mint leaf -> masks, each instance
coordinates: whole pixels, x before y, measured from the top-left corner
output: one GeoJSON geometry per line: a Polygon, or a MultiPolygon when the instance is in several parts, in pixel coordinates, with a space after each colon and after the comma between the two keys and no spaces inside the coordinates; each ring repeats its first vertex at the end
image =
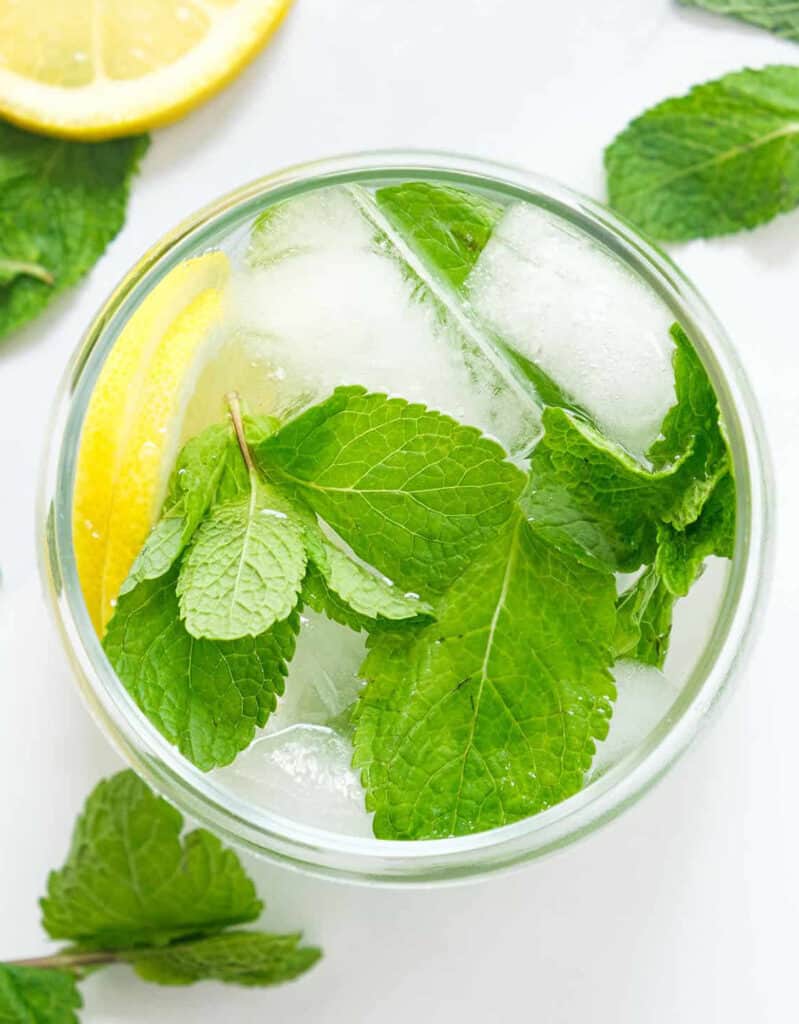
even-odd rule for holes
{"type": "Polygon", "coordinates": [[[654,237],[670,242],[725,234],[755,227],[799,204],[799,67],[775,65],[756,70],[740,71],[693,88],[687,95],[659,103],[634,120],[605,150],[609,204],[654,237]]]}
{"type": "Polygon", "coordinates": [[[518,513],[506,529],[479,553],[436,606],[437,621],[427,626],[375,634],[362,672],[368,681],[355,712],[355,765],[361,766],[369,810],[375,810],[374,831],[381,838],[421,839],[465,834],[506,824],[548,807],[580,789],[594,751],[594,740],[604,738],[615,690],[609,670],[615,615],[615,589],[611,573],[591,570],[544,543],[518,513]]]}
{"type": "Polygon", "coordinates": [[[135,561],[121,591],[123,595],[145,580],[158,578],[168,571],[186,546],[214,500],[228,454],[235,442],[230,426],[221,424],[210,427],[186,443],[179,455],[168,486],[168,492],[160,518],[151,532],[135,561]]]}
{"type": "Polygon", "coordinates": [[[794,0],[679,0],[683,5],[698,7],[716,13],[739,19],[768,30],[793,41],[799,41],[799,3],[794,0]]]}
{"type": "Polygon", "coordinates": [[[77,143],[32,134],[0,121],[0,309],[0,335],[6,334],[37,315],[55,295],[78,281],[92,267],[123,225],[130,180],[149,144],[146,135],[98,143],[77,143]]]}
{"type": "Polygon", "coordinates": [[[685,491],[684,480],[678,467],[654,473],[647,470],[622,448],[606,438],[592,425],[562,409],[548,408],[543,413],[544,435],[534,450],[531,460],[530,484],[524,499],[525,510],[537,533],[553,545],[574,556],[586,555],[591,562],[603,562],[618,571],[629,572],[652,560],[655,554],[657,521],[680,501],[685,491]]]}
{"type": "Polygon", "coordinates": [[[655,568],[651,567],[644,571],[635,583],[626,591],[620,595],[617,601],[617,621],[614,648],[616,659],[629,658],[662,668],[668,651],[672,622],[672,611],[676,597],[664,584],[655,568]]]}
{"type": "Polygon", "coordinates": [[[177,584],[180,612],[188,632],[194,637],[218,640],[234,640],[248,636],[257,636],[288,617],[296,605],[305,572],[306,556],[302,532],[276,494],[253,476],[248,499],[215,507],[197,531],[182,564],[177,584]]]}
{"type": "Polygon", "coordinates": [[[261,636],[225,641],[193,638],[181,621],[176,593],[177,568],[159,579],[142,583],[120,599],[102,645],[119,678],[145,714],[170,742],[175,743],[183,754],[203,770],[230,763],[252,740],[257,726],[263,726],[276,705],[276,696],[283,693],[287,666],[293,655],[300,620],[296,612],[261,636]]]}
{"type": "Polygon", "coordinates": [[[82,1006],[82,1001],[77,989],[74,976],[68,971],[44,969],[0,964],[0,1024],[78,1024],[78,1018],[74,1011],[82,1006]]]}
{"type": "Polygon", "coordinates": [[[673,324],[671,334],[676,346],[673,357],[676,402],[664,419],[659,438],[646,453],[657,470],[683,461],[678,474],[685,483],[685,490],[680,501],[663,517],[679,529],[694,521],[729,464],[728,447],[721,428],[720,412],[715,392],[706,370],[687,336],[679,324],[673,324]]]}
{"type": "Polygon", "coordinates": [[[468,565],[478,549],[509,521],[516,498],[524,485],[523,473],[507,462],[502,448],[473,429],[420,405],[351,387],[337,389],[329,399],[311,408],[255,448],[255,458],[266,475],[296,489],[318,515],[325,519],[358,555],[400,586],[420,593],[442,592],[468,565]]]}
{"type": "Polygon", "coordinates": [[[179,812],[153,793],[132,771],[125,771],[99,784],[90,796],[74,830],[71,847],[63,868],[50,874],[46,897],[41,901],[44,927],[52,938],[67,939],[85,949],[126,950],[143,945],[163,945],[180,937],[213,934],[228,926],[255,920],[263,909],[253,886],[233,852],[224,849],[218,839],[202,829],[191,832],[181,839],[183,821],[179,812]]]}
{"type": "Polygon", "coordinates": [[[160,948],[146,950],[132,958],[131,962],[137,974],[145,980],[164,985],[185,985],[204,980],[213,980],[246,986],[267,986],[292,980],[312,967],[321,958],[321,951],[314,947],[301,947],[299,934],[276,935],[251,931],[228,931],[221,934],[160,948]]]}
{"type": "Polygon", "coordinates": [[[676,596],[685,596],[702,570],[705,559],[713,555],[720,557],[731,558],[733,554],[735,534],[735,492],[732,477],[728,472],[721,478],[708,499],[698,519],[681,530],[677,530],[665,524],[659,528],[658,545],[655,566],[667,589],[676,596]]]}
{"type": "Polygon", "coordinates": [[[544,435],[531,456],[530,482],[524,498],[525,509],[536,530],[550,542],[573,555],[603,562],[620,571],[629,572],[653,561],[658,543],[658,532],[665,523],[681,531],[698,518],[711,493],[728,470],[729,452],[721,429],[718,403],[707,372],[683,330],[677,324],[671,329],[675,344],[674,358],[676,402],[663,421],[661,436],[647,453],[655,469],[650,471],[580,416],[554,407],[543,412],[544,435]]]}
{"type": "Polygon", "coordinates": [[[422,182],[409,182],[401,185],[385,187],[377,190],[375,196],[378,206],[422,258],[441,273],[454,288],[460,288],[476,262],[503,210],[501,205],[477,194],[453,187],[422,182]]]}
{"type": "Polygon", "coordinates": [[[326,545],[326,552],[328,569],[322,571],[329,588],[356,613],[370,619],[384,618],[391,620],[399,620],[432,614],[432,606],[415,596],[406,595],[384,579],[370,572],[345,553],[330,543],[326,545]]]}

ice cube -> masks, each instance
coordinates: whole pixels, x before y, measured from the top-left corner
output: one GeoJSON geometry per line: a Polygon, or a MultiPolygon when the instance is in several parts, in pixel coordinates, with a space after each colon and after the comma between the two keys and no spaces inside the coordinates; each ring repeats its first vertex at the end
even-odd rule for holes
{"type": "Polygon", "coordinates": [[[614,707],[607,738],[597,745],[597,751],[588,778],[593,779],[607,771],[635,749],[664,717],[672,705],[679,691],[666,675],[655,667],[631,660],[621,660],[614,665],[613,670],[618,695],[614,707]]]}
{"type": "Polygon", "coordinates": [[[672,347],[668,331],[673,318],[665,305],[614,256],[552,214],[525,202],[512,205],[498,224],[465,284],[475,312],[508,343],[541,367],[594,416],[605,431],[636,454],[642,454],[659,434],[662,419],[674,401],[672,347]]]}
{"type": "Polygon", "coordinates": [[[297,822],[349,835],[371,836],[371,816],[365,809],[364,794],[358,774],[351,766],[352,748],[348,741],[332,729],[317,725],[294,725],[278,733],[262,737],[237,758],[233,765],[215,773],[224,776],[227,786],[239,796],[250,800],[259,807],[297,822]]]}
{"type": "Polygon", "coordinates": [[[329,620],[323,615],[307,609],[302,613],[302,623],[294,657],[291,662],[283,696],[278,700],[278,707],[267,722],[265,733],[273,734],[298,724],[326,725],[341,718],[355,701],[363,683],[358,673],[366,653],[365,634],[356,632],[329,620]]]}
{"type": "Polygon", "coordinates": [[[429,274],[386,223],[368,191],[332,186],[289,201],[269,211],[254,232],[246,265],[233,280],[231,329],[256,358],[270,362],[275,391],[273,411],[278,415],[324,396],[341,384],[356,384],[423,403],[491,434],[512,451],[523,451],[538,433],[540,416],[528,386],[488,337],[477,329],[454,294],[429,274]]]}

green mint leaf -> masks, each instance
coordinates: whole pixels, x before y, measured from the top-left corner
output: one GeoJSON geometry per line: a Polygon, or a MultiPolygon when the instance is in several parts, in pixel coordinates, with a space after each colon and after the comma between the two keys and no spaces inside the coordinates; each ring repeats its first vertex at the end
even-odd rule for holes
{"type": "Polygon", "coordinates": [[[683,5],[699,7],[712,12],[736,18],[773,32],[785,38],[799,42],[799,3],[794,0],[679,0],[683,5]]]}
{"type": "Polygon", "coordinates": [[[616,570],[630,572],[654,560],[660,527],[665,523],[680,531],[696,520],[729,464],[728,448],[721,429],[718,404],[710,379],[685,333],[677,324],[671,329],[675,344],[674,356],[676,403],[664,418],[661,435],[647,453],[655,469],[649,470],[578,415],[556,407],[543,412],[544,435],[532,454],[529,486],[524,497],[525,508],[534,527],[544,538],[572,555],[606,563],[616,570]]]}
{"type": "Polygon", "coordinates": [[[92,267],[123,225],[130,180],[149,142],[145,135],[99,143],[80,143],[34,135],[0,121],[0,319],[0,337],[36,316],[56,294],[77,282],[92,267]]]}
{"type": "Polygon", "coordinates": [[[679,529],[694,521],[729,464],[728,447],[721,428],[720,413],[715,392],[706,370],[686,334],[677,323],[670,329],[675,345],[673,358],[676,402],[664,418],[660,437],[650,448],[647,455],[657,470],[683,461],[678,474],[685,483],[685,490],[680,500],[663,518],[679,529]]]}
{"type": "Polygon", "coordinates": [[[252,884],[233,851],[224,849],[217,838],[201,829],[181,837],[183,821],[179,812],[153,793],[132,771],[124,771],[100,783],[89,797],[75,827],[65,866],[49,875],[47,894],[41,902],[44,928],[53,939],[67,939],[84,949],[129,950],[139,946],[162,945],[182,937],[213,934],[227,927],[255,920],[263,909],[252,884]]]}
{"type": "Polygon", "coordinates": [[[214,500],[231,446],[236,445],[230,426],[219,424],[210,427],[186,443],[179,455],[168,486],[168,492],[160,518],[148,537],[142,550],[137,557],[121,590],[123,595],[145,580],[158,578],[169,570],[186,546],[214,500]]]}
{"type": "Polygon", "coordinates": [[[329,588],[358,615],[371,619],[399,620],[432,615],[432,606],[416,596],[404,594],[389,582],[369,571],[340,549],[328,543],[326,547],[327,569],[322,571],[329,588]]]}
{"type": "Polygon", "coordinates": [[[253,472],[248,498],[215,507],[197,531],[181,567],[177,585],[180,612],[187,630],[193,637],[217,640],[234,640],[248,636],[257,636],[288,617],[296,606],[305,573],[306,557],[303,533],[277,494],[259,481],[253,472]]]}
{"type": "Polygon", "coordinates": [[[672,611],[676,597],[664,584],[656,570],[651,567],[646,569],[631,587],[620,595],[617,601],[617,620],[614,646],[616,659],[629,658],[662,668],[668,651],[672,622],[672,611]]]}
{"type": "Polygon", "coordinates": [[[503,212],[502,206],[477,194],[453,187],[421,182],[411,182],[378,189],[375,196],[378,206],[418,254],[443,275],[454,288],[460,288],[472,269],[503,212]]]}
{"type": "Polygon", "coordinates": [[[655,238],[667,241],[682,241],[699,237],[709,237],[752,228],[799,204],[799,67],[774,65],[757,70],[743,70],[693,88],[687,95],[662,102],[635,119],[605,150],[609,204],[655,238]]]}
{"type": "MultiPolygon", "coordinates": [[[[214,501],[226,501],[245,496],[249,490],[249,476],[230,424],[217,424],[207,428],[183,446],[171,475],[161,515],[136,559],[121,590],[123,595],[142,581],[159,577],[168,571],[185,548],[214,501]]],[[[244,417],[245,433],[250,444],[258,443],[274,432],[279,422],[272,417],[244,417]]]]}
{"type": "Polygon", "coordinates": [[[229,931],[209,937],[177,943],[163,948],[146,950],[130,959],[135,971],[144,980],[164,985],[185,985],[204,980],[212,980],[245,986],[267,986],[292,980],[312,967],[321,958],[321,951],[314,947],[300,946],[300,934],[276,935],[252,931],[229,931]]]}
{"type": "Polygon", "coordinates": [[[656,542],[656,525],[663,513],[681,498],[685,488],[678,467],[655,474],[647,470],[622,448],[606,438],[592,425],[560,408],[548,408],[543,415],[545,433],[532,453],[530,483],[524,499],[525,510],[536,532],[552,544],[574,557],[583,552],[590,560],[604,563],[619,571],[630,572],[653,559],[656,542]]]}
{"type": "Polygon", "coordinates": [[[74,975],[67,971],[15,966],[0,964],[0,1024],[79,1024],[75,1010],[82,1006],[82,1000],[76,986],[74,975]]]}
{"type": "Polygon", "coordinates": [[[710,556],[732,558],[735,538],[735,489],[732,476],[727,472],[719,481],[704,506],[698,519],[681,530],[677,530],[664,523],[659,530],[655,567],[668,590],[676,596],[685,596],[696,579],[701,573],[705,559],[710,556]]]}
{"type": "Polygon", "coordinates": [[[197,639],[187,632],[180,618],[176,592],[177,568],[159,579],[145,582],[120,598],[102,645],[118,676],[138,705],[163,735],[202,770],[230,763],[253,739],[256,727],[263,726],[284,690],[284,681],[295,646],[300,616],[295,612],[260,636],[228,641],[197,639]]]}
{"type": "Polygon", "coordinates": [[[518,514],[505,531],[482,550],[436,606],[437,621],[427,626],[375,634],[362,672],[368,681],[355,710],[355,764],[361,767],[369,809],[375,811],[374,831],[381,838],[420,839],[459,835],[500,826],[538,812],[580,790],[594,752],[594,741],[605,737],[615,689],[609,670],[615,617],[615,589],[611,573],[591,570],[544,543],[518,514]]]}
{"type": "Polygon", "coordinates": [[[403,588],[424,594],[441,592],[466,568],[480,547],[491,539],[509,520],[525,479],[521,471],[506,461],[502,448],[473,429],[420,405],[351,387],[337,389],[329,399],[311,408],[255,448],[256,459],[268,478],[275,476],[298,492],[317,514],[331,525],[355,553],[403,588]]]}

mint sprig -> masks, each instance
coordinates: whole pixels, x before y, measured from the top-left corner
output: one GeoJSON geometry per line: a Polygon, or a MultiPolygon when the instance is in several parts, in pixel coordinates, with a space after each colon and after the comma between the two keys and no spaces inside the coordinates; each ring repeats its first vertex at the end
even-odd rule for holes
{"type": "Polygon", "coordinates": [[[291,980],[311,967],[321,956],[319,949],[302,946],[300,934],[278,935],[235,927],[258,919],[264,907],[237,856],[204,829],[182,835],[183,821],[179,813],[128,770],[101,782],[88,798],[76,825],[65,864],[49,876],[46,895],[42,900],[43,927],[52,939],[66,940],[70,945],[47,957],[0,965],[0,1021],[24,1024],[78,1024],[75,1010],[82,1006],[76,983],[87,972],[115,963],[129,964],[142,979],[166,985],[183,985],[208,979],[243,985],[269,985],[291,980]]]}
{"type": "Polygon", "coordinates": [[[654,237],[668,242],[720,235],[756,227],[799,204],[799,173],[796,168],[799,151],[799,67],[775,65],[756,70],[743,70],[693,88],[687,95],[662,101],[631,122],[605,150],[609,204],[654,237]]]}

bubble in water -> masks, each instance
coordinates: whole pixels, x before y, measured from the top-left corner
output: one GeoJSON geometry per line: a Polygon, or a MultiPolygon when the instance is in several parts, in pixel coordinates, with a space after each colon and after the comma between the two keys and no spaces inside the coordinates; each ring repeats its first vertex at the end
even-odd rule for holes
{"type": "Polygon", "coordinates": [[[607,771],[635,749],[664,717],[672,705],[679,691],[666,675],[655,667],[631,660],[622,660],[615,664],[612,671],[616,682],[617,694],[607,738],[597,745],[597,751],[588,778],[593,779],[607,771]]]}
{"type": "Polygon", "coordinates": [[[503,338],[536,363],[594,415],[608,433],[635,453],[643,453],[658,435],[663,417],[674,401],[672,357],[673,348],[668,332],[673,318],[665,306],[612,255],[550,213],[522,202],[511,207],[497,226],[466,283],[474,310],[503,338]]]}

